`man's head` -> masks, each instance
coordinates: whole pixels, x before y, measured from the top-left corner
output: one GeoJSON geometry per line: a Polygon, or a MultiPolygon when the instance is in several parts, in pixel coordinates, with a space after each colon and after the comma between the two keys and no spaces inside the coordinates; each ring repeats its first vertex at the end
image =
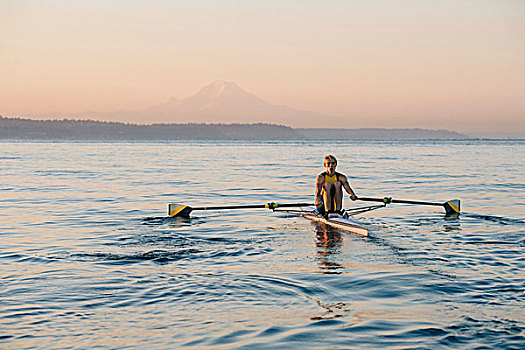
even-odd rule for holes
{"type": "Polygon", "coordinates": [[[337,165],[337,161],[335,157],[332,155],[328,155],[324,157],[324,165],[326,169],[329,174],[333,174],[337,165]]]}

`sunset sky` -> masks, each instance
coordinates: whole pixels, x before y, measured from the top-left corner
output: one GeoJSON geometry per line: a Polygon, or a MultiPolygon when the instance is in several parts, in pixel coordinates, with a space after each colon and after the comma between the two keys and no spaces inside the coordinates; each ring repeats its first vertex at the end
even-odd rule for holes
{"type": "Polygon", "coordinates": [[[0,115],[33,117],[53,112],[72,113],[89,111],[137,110],[164,103],[172,97],[185,98],[215,80],[231,81],[268,102],[336,116],[320,127],[360,128],[365,127],[408,127],[443,128],[464,132],[525,132],[525,0],[368,0],[364,1],[342,0],[235,1],[201,0],[186,1],[152,0],[0,0],[0,115]]]}

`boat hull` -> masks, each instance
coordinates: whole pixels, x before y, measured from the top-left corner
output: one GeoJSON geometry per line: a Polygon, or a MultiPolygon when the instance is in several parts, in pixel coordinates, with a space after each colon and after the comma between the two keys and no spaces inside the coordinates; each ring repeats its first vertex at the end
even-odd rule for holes
{"type": "Polygon", "coordinates": [[[331,215],[327,218],[318,215],[314,213],[309,213],[307,214],[301,214],[301,216],[307,219],[349,232],[362,236],[368,236],[368,229],[349,219],[344,218],[338,215],[331,215]]]}
{"type": "Polygon", "coordinates": [[[368,229],[365,227],[354,221],[349,218],[342,217],[341,215],[334,213],[330,213],[327,218],[316,213],[314,207],[301,207],[300,210],[275,210],[279,211],[300,216],[315,222],[319,223],[352,233],[365,237],[368,236],[368,229]]]}

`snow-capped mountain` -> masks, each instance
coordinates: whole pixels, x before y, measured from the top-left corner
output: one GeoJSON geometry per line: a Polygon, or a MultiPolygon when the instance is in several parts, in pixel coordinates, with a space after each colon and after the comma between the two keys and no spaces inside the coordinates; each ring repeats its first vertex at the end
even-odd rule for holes
{"type": "Polygon", "coordinates": [[[175,118],[179,119],[181,117],[202,119],[203,118],[217,118],[237,116],[242,115],[247,118],[246,112],[259,114],[261,110],[265,110],[272,106],[256,96],[245,91],[232,82],[217,81],[204,87],[194,94],[184,99],[171,99],[165,104],[147,109],[147,112],[171,115],[175,118]]]}
{"type": "Polygon", "coordinates": [[[189,97],[182,99],[172,98],[164,104],[148,108],[142,111],[123,111],[112,113],[83,113],[82,117],[90,119],[104,120],[125,121],[148,123],[271,123],[293,126],[300,126],[304,125],[303,121],[308,121],[308,125],[317,125],[323,127],[322,121],[330,117],[316,113],[298,110],[285,106],[271,104],[241,88],[233,82],[217,81],[204,87],[189,97]]]}

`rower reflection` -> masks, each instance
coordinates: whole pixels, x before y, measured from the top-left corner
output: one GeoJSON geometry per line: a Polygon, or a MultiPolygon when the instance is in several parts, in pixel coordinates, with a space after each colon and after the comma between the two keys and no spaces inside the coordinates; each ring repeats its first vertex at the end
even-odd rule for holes
{"type": "Polygon", "coordinates": [[[342,237],[339,230],[323,224],[315,224],[316,236],[317,258],[319,266],[323,273],[328,274],[339,274],[343,272],[339,271],[343,266],[335,261],[334,262],[334,257],[341,253],[342,241],[342,237]]]}

